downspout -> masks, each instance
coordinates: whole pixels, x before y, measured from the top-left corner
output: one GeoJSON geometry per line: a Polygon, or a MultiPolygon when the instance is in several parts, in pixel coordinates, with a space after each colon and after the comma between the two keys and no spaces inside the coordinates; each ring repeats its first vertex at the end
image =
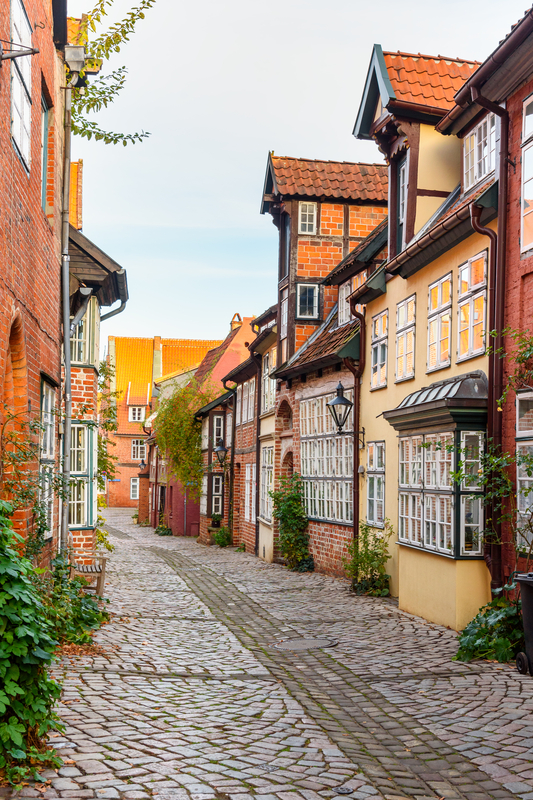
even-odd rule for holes
{"type": "Polygon", "coordinates": [[[356,301],[350,298],[350,306],[352,315],[359,321],[360,347],[359,348],[359,362],[357,367],[354,366],[352,359],[348,358],[343,359],[344,366],[354,375],[354,404],[353,408],[354,440],[353,454],[354,464],[353,497],[353,539],[358,542],[359,536],[360,503],[359,476],[360,457],[359,450],[360,410],[360,379],[365,367],[366,349],[366,336],[365,319],[363,315],[355,309],[356,301]]]}
{"type": "Polygon", "coordinates": [[[225,390],[232,392],[232,438],[231,445],[230,468],[230,491],[229,504],[228,527],[233,537],[234,507],[234,476],[235,454],[236,419],[236,387],[230,388],[226,387],[226,378],[222,382],[225,390]]]}
{"type": "MultiPolygon", "coordinates": [[[[471,206],[472,226],[477,233],[489,236],[491,241],[490,254],[490,265],[491,273],[489,287],[493,292],[489,307],[489,319],[490,329],[496,332],[489,363],[489,397],[488,432],[495,446],[499,448],[502,444],[503,414],[499,411],[498,402],[503,393],[503,372],[504,362],[500,355],[503,345],[503,334],[505,319],[505,277],[507,226],[508,163],[509,116],[507,110],[483,97],[474,85],[471,92],[473,102],[498,116],[501,122],[499,164],[497,233],[480,224],[481,207],[471,206]]],[[[496,528],[497,542],[490,544],[490,567],[492,578],[491,585],[494,590],[501,586],[503,577],[502,564],[501,524],[497,523],[496,528]]]]}
{"type": "Polygon", "coordinates": [[[70,493],[70,462],[72,411],[70,331],[70,302],[69,283],[70,279],[69,268],[70,263],[69,248],[69,227],[71,143],[72,122],[71,118],[72,104],[72,82],[77,83],[78,76],[75,72],[72,79],[65,87],[64,160],[63,184],[62,223],[62,293],[64,372],[64,422],[63,445],[63,485],[68,497],[62,500],[61,519],[60,549],[64,554],[68,548],[69,501],[70,493]]]}

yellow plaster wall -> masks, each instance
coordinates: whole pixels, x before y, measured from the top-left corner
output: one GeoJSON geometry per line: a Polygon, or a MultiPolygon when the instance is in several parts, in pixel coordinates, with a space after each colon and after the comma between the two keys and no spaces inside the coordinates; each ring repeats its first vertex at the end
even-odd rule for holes
{"type": "MultiPolygon", "coordinates": [[[[462,156],[461,141],[454,137],[443,136],[430,125],[420,124],[420,134],[417,189],[445,191],[449,193],[457,186],[461,178],[461,160],[462,156]]],[[[423,226],[443,202],[445,198],[425,197],[418,197],[415,221],[415,234],[423,226]]]]}
{"type": "Polygon", "coordinates": [[[269,563],[272,563],[274,554],[273,541],[273,532],[272,527],[261,521],[259,521],[259,549],[258,554],[261,559],[269,563]]]}
{"type": "MultiPolygon", "coordinates": [[[[365,427],[366,441],[385,441],[385,515],[391,521],[395,533],[391,541],[388,571],[391,576],[391,593],[399,597],[400,607],[427,619],[427,611],[434,603],[447,609],[440,622],[454,629],[458,620],[463,621],[475,606],[474,612],[486,599],[485,591],[478,581],[473,584],[471,599],[459,588],[454,595],[459,598],[459,604],[453,613],[448,604],[450,560],[444,556],[432,556],[441,564],[442,580],[436,579],[424,583],[425,591],[416,590],[412,581],[401,581],[400,562],[400,549],[403,570],[410,575],[409,559],[420,557],[420,551],[396,544],[398,525],[398,434],[381,415],[385,411],[396,408],[407,395],[432,383],[478,369],[488,373],[488,357],[483,355],[457,363],[456,358],[458,318],[457,305],[458,267],[471,257],[488,248],[488,238],[473,233],[470,237],[409,278],[395,277],[387,283],[387,293],[366,306],[366,362],[361,385],[361,427],[365,427]],[[452,273],[452,299],[451,366],[427,374],[427,327],[428,285],[450,272],[452,273]],[[413,294],[416,296],[415,377],[395,384],[396,305],[413,294]],[[389,310],[388,360],[388,386],[382,389],[370,391],[371,329],[371,318],[385,309],[389,310]]],[[[366,474],[360,478],[361,504],[361,518],[366,519],[366,474]]],[[[473,570],[489,575],[485,564],[481,561],[473,570]]],[[[360,452],[361,464],[367,465],[367,447],[360,452]]],[[[496,228],[495,220],[490,226],[496,228]]]]}

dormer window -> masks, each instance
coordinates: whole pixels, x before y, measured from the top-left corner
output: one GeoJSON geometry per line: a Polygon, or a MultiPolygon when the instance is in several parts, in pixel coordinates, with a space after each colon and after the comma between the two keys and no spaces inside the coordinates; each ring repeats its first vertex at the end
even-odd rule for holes
{"type": "Polygon", "coordinates": [[[496,118],[494,114],[489,114],[471,131],[465,136],[463,147],[464,181],[464,190],[469,189],[494,170],[496,153],[496,118]]]}
{"type": "Polygon", "coordinates": [[[299,234],[316,234],[317,203],[299,202],[299,234]]]}
{"type": "Polygon", "coordinates": [[[145,417],[145,408],[142,406],[129,406],[129,422],[140,422],[144,421],[145,417]]]}

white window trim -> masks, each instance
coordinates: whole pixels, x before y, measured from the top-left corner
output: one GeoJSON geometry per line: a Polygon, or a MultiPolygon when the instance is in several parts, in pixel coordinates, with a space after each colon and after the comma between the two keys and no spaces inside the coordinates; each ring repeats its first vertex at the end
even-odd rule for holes
{"type": "Polygon", "coordinates": [[[130,500],[139,500],[139,477],[130,477],[130,500]]]}
{"type": "Polygon", "coordinates": [[[400,252],[404,250],[406,243],[406,224],[409,184],[409,169],[410,151],[408,151],[404,158],[398,163],[398,199],[397,218],[398,226],[402,225],[402,239],[400,243],[400,252]],[[404,190],[403,213],[400,213],[401,203],[400,197],[401,187],[401,177],[402,171],[404,174],[404,190]]]}
{"type": "Polygon", "coordinates": [[[487,277],[487,268],[488,262],[487,251],[482,251],[458,267],[458,290],[457,325],[457,346],[456,351],[457,355],[456,362],[458,363],[467,360],[485,353],[486,347],[487,325],[487,299],[486,295],[487,277]],[[473,314],[474,302],[483,296],[483,323],[484,327],[482,339],[483,343],[481,347],[477,349],[473,348],[474,330],[474,325],[473,314]],[[460,327],[461,309],[468,304],[469,306],[469,344],[467,354],[460,354],[461,341],[460,340],[460,327]],[[472,267],[472,263],[476,261],[483,256],[484,261],[484,276],[483,281],[472,286],[471,281],[472,267]],[[468,288],[465,292],[461,293],[461,271],[468,266],[468,288]]]}
{"type": "Polygon", "coordinates": [[[315,320],[319,318],[319,285],[310,283],[297,283],[297,297],[296,316],[298,320],[315,320]],[[313,305],[313,315],[302,315],[300,312],[300,308],[301,292],[303,288],[307,289],[311,288],[314,290],[313,305]]]}
{"type": "Polygon", "coordinates": [[[144,460],[146,457],[146,445],[143,439],[131,439],[131,460],[144,460]]]}
{"type": "Polygon", "coordinates": [[[207,517],[207,503],[208,481],[208,476],[205,472],[202,477],[202,483],[200,501],[200,514],[207,517]]]}
{"type": "Polygon", "coordinates": [[[414,294],[397,304],[396,317],[397,326],[396,327],[396,358],[395,381],[400,382],[411,379],[415,376],[416,337],[416,295],[414,294]],[[408,335],[412,332],[412,370],[407,373],[407,347],[408,335]],[[401,376],[399,373],[399,344],[401,339],[403,339],[404,345],[404,350],[403,354],[404,362],[404,372],[401,376]],[[407,310],[410,302],[414,303],[414,315],[412,321],[407,321],[407,310]],[[402,325],[399,324],[400,307],[405,306],[406,312],[406,322],[402,325]]]}
{"type": "Polygon", "coordinates": [[[145,406],[129,406],[128,413],[128,422],[143,422],[145,419],[145,406]],[[137,412],[139,412],[139,418],[137,418],[137,412]]]}
{"type": "MultiPolygon", "coordinates": [[[[26,168],[30,170],[31,160],[32,72],[32,59],[29,55],[18,59],[12,59],[11,64],[11,135],[17,151],[26,168]]],[[[32,48],[32,28],[22,0],[11,0],[11,37],[14,42],[28,48],[32,48]]]]}
{"type": "Polygon", "coordinates": [[[304,201],[299,201],[298,220],[298,232],[302,235],[316,235],[317,229],[317,203],[304,201]],[[309,212],[304,211],[304,207],[313,207],[314,210],[313,215],[313,221],[312,230],[307,229],[303,230],[303,225],[308,226],[309,222],[302,222],[302,215],[309,212]]]}
{"type": "Polygon", "coordinates": [[[213,417],[213,429],[212,445],[213,449],[217,446],[220,439],[224,442],[224,416],[220,414],[214,414],[213,417]]]}
{"type": "MultiPolygon", "coordinates": [[[[521,208],[521,214],[520,245],[520,250],[522,253],[530,251],[533,247],[533,241],[526,243],[524,241],[524,210],[525,192],[524,187],[526,182],[524,169],[526,154],[533,150],[533,132],[525,144],[522,145],[521,166],[521,176],[520,180],[521,184],[521,196],[520,200],[521,208]]],[[[532,175],[527,182],[533,184],[533,172],[532,175]]],[[[533,209],[529,211],[528,216],[533,215],[533,209]]],[[[533,102],[533,98],[529,97],[530,103],[533,102]]]]}
{"type": "Polygon", "coordinates": [[[273,470],[274,446],[261,447],[261,485],[260,508],[260,518],[269,523],[272,521],[272,499],[269,493],[273,488],[273,470]]]}
{"type": "Polygon", "coordinates": [[[351,311],[350,305],[347,298],[349,297],[352,292],[352,279],[350,279],[343,283],[339,284],[338,291],[338,327],[351,321],[353,318],[351,311]]]}
{"type": "Polygon", "coordinates": [[[367,462],[366,485],[367,498],[366,507],[366,522],[374,527],[383,529],[385,522],[385,476],[386,472],[385,449],[385,443],[382,439],[378,441],[370,441],[367,445],[367,462]],[[375,492],[375,496],[371,499],[369,490],[370,486],[370,481],[374,480],[374,487],[377,488],[378,482],[378,478],[381,478],[381,484],[382,490],[380,498],[375,492]],[[370,512],[371,500],[374,505],[374,509],[377,513],[379,503],[381,503],[382,514],[380,520],[378,513],[373,514],[370,512]],[[382,452],[381,461],[381,466],[377,465],[378,461],[377,454],[378,450],[382,452]],[[373,461],[371,464],[371,453],[373,453],[373,461]]]}
{"type": "Polygon", "coordinates": [[[370,373],[371,389],[379,389],[387,386],[388,368],[388,336],[389,332],[388,309],[372,317],[371,338],[371,356],[370,373]],[[384,360],[385,376],[382,383],[380,377],[381,370],[379,366],[382,362],[378,361],[378,370],[376,374],[377,378],[374,382],[373,363],[373,353],[376,348],[379,356],[380,352],[380,348],[385,344],[385,362],[384,360]],[[382,318],[386,318],[386,334],[380,334],[374,338],[374,324],[375,320],[380,320],[380,328],[383,329],[382,318]]]}
{"type": "Polygon", "coordinates": [[[462,168],[464,192],[469,191],[479,183],[484,180],[495,170],[495,166],[498,161],[499,143],[499,136],[500,130],[499,117],[492,113],[487,113],[482,120],[465,135],[463,141],[462,154],[463,170],[462,168]],[[487,158],[488,168],[485,172],[480,172],[479,167],[480,162],[475,155],[479,145],[479,141],[478,136],[485,122],[488,126],[488,154],[487,158]],[[466,161],[467,155],[466,146],[471,136],[474,136],[474,146],[471,152],[474,154],[473,177],[471,181],[467,179],[467,172],[466,161]],[[494,142],[491,142],[491,121],[494,121],[494,142]]]}
{"type": "Polygon", "coordinates": [[[218,514],[223,516],[224,508],[224,477],[222,473],[216,473],[211,476],[211,514],[218,514]]]}
{"type": "Polygon", "coordinates": [[[452,303],[453,277],[451,271],[438,280],[429,285],[428,290],[428,312],[427,335],[427,374],[449,366],[451,362],[452,328],[452,303]],[[449,316],[449,329],[448,360],[440,360],[440,344],[442,340],[442,319],[447,313],[449,316]],[[430,323],[437,322],[437,334],[436,341],[437,353],[435,366],[430,366],[430,342],[429,333],[430,323]],[[436,309],[431,309],[430,305],[431,291],[438,285],[439,300],[436,309]],[[447,303],[442,303],[442,287],[449,279],[450,287],[449,299],[447,303]]]}
{"type": "Polygon", "coordinates": [[[533,401],[533,392],[518,392],[516,396],[516,420],[515,431],[517,440],[528,439],[533,439],[533,428],[521,431],[519,429],[519,404],[521,400],[529,400],[533,401]]]}

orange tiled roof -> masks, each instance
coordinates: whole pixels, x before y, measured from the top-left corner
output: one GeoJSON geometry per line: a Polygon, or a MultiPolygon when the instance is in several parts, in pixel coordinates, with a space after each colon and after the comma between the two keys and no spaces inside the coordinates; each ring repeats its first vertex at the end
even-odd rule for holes
{"type": "Polygon", "coordinates": [[[401,53],[403,52],[383,52],[388,75],[397,100],[444,110],[448,110],[453,107],[455,94],[479,66],[481,62],[463,60],[439,56],[435,57],[419,54],[401,53]]]}
{"type": "Polygon", "coordinates": [[[388,195],[388,170],[387,165],[359,163],[324,161],[287,157],[271,156],[277,188],[281,195],[292,196],[326,197],[379,202],[386,202],[388,195]]]}

